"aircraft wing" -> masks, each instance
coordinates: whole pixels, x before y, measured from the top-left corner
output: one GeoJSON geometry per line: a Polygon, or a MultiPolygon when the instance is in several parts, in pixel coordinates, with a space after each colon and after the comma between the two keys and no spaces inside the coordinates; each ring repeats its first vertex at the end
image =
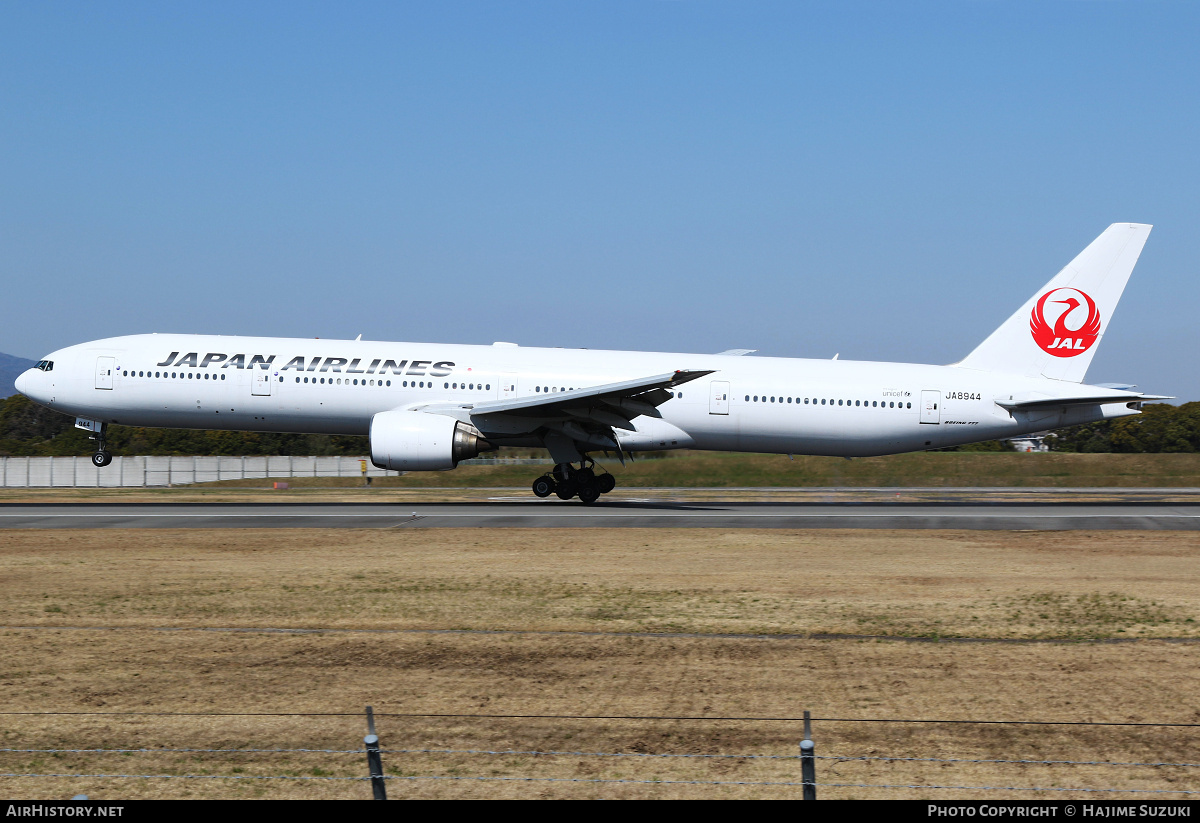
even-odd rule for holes
{"type": "Polygon", "coordinates": [[[680,370],[674,372],[598,386],[568,391],[528,395],[510,399],[458,404],[432,404],[419,409],[432,413],[449,415],[474,424],[488,436],[530,433],[538,430],[573,443],[582,450],[593,449],[615,450],[623,462],[622,450],[614,429],[638,431],[631,421],[640,416],[662,418],[656,407],[672,397],[668,390],[713,373],[713,370],[680,370]]]}
{"type": "Polygon", "coordinates": [[[548,394],[527,395],[517,398],[473,403],[472,416],[480,415],[503,414],[525,417],[552,417],[567,416],[589,418],[628,430],[635,430],[628,422],[639,415],[661,416],[656,407],[672,396],[666,391],[712,373],[712,370],[683,370],[670,373],[605,385],[548,394]]]}

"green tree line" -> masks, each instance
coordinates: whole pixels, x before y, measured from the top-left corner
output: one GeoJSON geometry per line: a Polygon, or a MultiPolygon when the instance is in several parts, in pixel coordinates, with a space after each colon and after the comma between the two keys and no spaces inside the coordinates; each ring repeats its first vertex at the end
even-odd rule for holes
{"type": "MultiPolygon", "coordinates": [[[[142,428],[110,425],[107,435],[108,446],[115,454],[170,455],[361,455],[370,453],[367,437],[142,428]]],[[[1110,452],[1127,453],[1200,452],[1200,401],[1175,406],[1167,404],[1147,404],[1140,415],[1057,430],[1047,442],[1052,450],[1068,452],[1110,452]]],[[[91,455],[95,447],[85,431],[74,428],[73,418],[37,405],[20,394],[0,400],[0,456],[91,455]]],[[[998,440],[955,448],[970,451],[1006,451],[1009,447],[998,440]]]]}
{"type": "Polygon", "coordinates": [[[1191,402],[1175,406],[1167,404],[1145,404],[1141,414],[1054,431],[1055,437],[1047,439],[1047,443],[1054,451],[1094,453],[1188,453],[1200,451],[1200,402],[1191,402]]]}

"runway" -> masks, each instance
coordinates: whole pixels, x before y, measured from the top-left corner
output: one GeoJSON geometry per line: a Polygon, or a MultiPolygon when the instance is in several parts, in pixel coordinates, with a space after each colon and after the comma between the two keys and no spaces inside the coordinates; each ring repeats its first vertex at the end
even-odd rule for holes
{"type": "Polygon", "coordinates": [[[551,499],[499,499],[463,503],[154,503],[0,504],[0,529],[325,528],[356,529],[421,528],[727,528],[1058,530],[1085,529],[1164,530],[1200,530],[1200,504],[1148,502],[834,503],[613,500],[590,506],[551,499]]]}

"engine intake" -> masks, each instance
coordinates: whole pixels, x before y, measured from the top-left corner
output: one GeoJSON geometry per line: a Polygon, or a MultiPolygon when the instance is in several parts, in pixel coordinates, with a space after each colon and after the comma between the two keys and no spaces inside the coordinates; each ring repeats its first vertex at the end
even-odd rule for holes
{"type": "Polygon", "coordinates": [[[495,448],[477,430],[450,417],[417,411],[394,410],[376,414],[372,419],[369,435],[372,461],[377,468],[405,471],[425,471],[453,469],[460,461],[472,458],[481,452],[495,448]]]}

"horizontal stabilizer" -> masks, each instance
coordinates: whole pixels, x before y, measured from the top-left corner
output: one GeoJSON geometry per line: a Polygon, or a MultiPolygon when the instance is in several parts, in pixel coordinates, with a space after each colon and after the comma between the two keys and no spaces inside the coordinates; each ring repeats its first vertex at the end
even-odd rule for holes
{"type": "Polygon", "coordinates": [[[1174,399],[1168,396],[1150,395],[1133,392],[1120,392],[1111,390],[1090,394],[1080,394],[1072,396],[1054,397],[1035,392],[1018,395],[1012,395],[1005,399],[997,398],[995,403],[1010,411],[1025,411],[1072,406],[1087,406],[1120,403],[1141,402],[1174,399]]]}

